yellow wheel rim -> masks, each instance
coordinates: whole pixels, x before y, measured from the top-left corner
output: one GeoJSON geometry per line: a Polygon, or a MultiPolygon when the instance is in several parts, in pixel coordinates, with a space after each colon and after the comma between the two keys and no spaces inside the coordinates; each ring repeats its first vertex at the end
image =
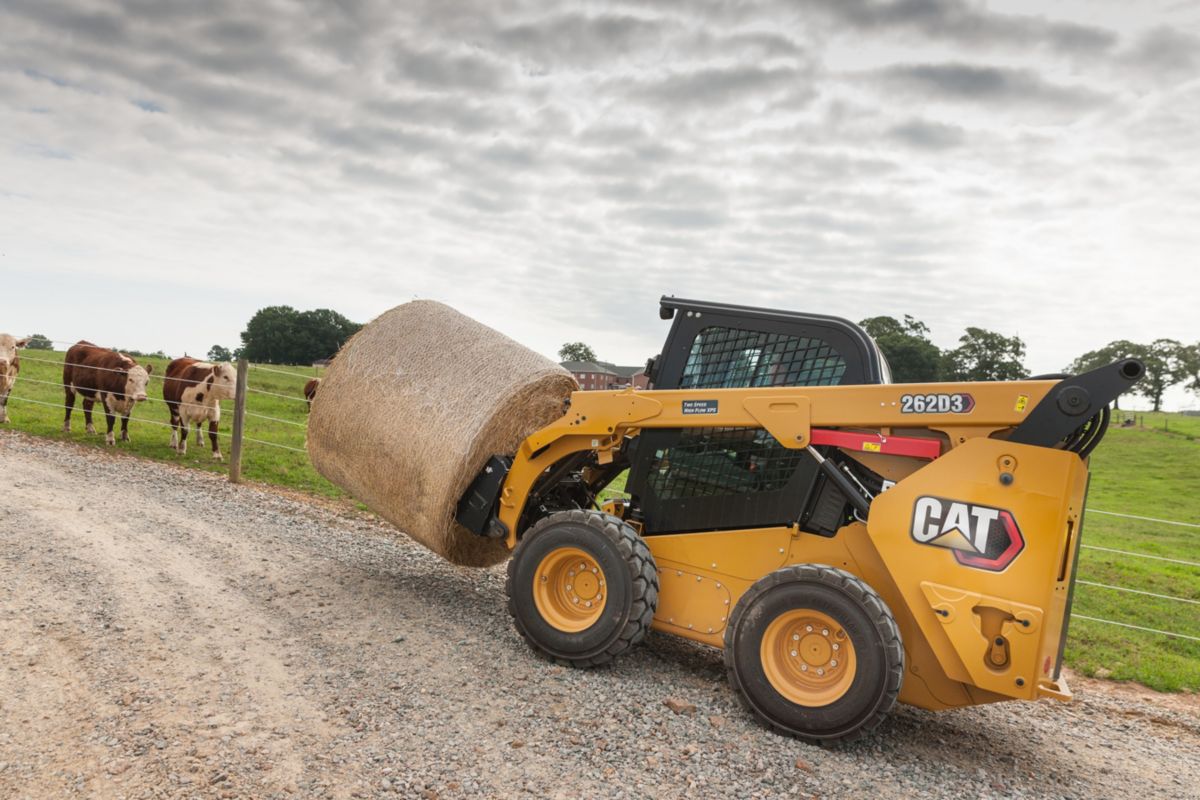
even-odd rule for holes
{"type": "Polygon", "coordinates": [[[539,564],[534,575],[533,595],[536,607],[543,619],[557,630],[574,633],[587,629],[599,619],[607,602],[607,582],[603,571],[594,557],[582,549],[571,547],[560,547],[548,553],[539,564]]]}
{"type": "Polygon", "coordinates": [[[762,638],[760,656],[764,672],[771,685],[786,699],[798,705],[809,707],[821,707],[831,704],[847,693],[856,673],[855,649],[846,631],[829,615],[810,609],[793,609],[778,616],[769,625],[762,638]]]}

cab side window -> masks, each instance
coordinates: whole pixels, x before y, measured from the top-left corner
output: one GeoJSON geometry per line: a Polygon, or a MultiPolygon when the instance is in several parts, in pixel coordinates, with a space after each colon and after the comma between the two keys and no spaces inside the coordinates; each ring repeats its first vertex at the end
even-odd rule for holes
{"type": "Polygon", "coordinates": [[[768,386],[814,386],[839,384],[846,370],[846,361],[830,345],[821,339],[715,326],[701,329],[694,339],[680,382],[680,388],[730,388],[768,386]]]}

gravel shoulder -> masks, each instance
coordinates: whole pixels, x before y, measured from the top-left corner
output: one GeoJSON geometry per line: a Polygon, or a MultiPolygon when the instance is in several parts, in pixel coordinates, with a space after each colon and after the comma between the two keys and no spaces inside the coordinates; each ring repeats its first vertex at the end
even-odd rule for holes
{"type": "Polygon", "coordinates": [[[716,651],[657,634],[612,668],[576,672],[548,664],[527,650],[505,614],[502,567],[483,571],[451,566],[367,515],[267,489],[229,484],[222,477],[1,431],[0,456],[0,798],[80,797],[559,797],[1200,798],[1200,698],[1074,678],[1075,703],[1011,703],[935,714],[901,706],[870,739],[836,751],[809,747],[764,731],[738,708],[716,651]]]}

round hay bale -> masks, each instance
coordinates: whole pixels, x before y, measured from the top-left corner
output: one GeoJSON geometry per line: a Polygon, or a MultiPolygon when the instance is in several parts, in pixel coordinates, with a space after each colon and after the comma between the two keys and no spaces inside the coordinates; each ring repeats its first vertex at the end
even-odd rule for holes
{"type": "Polygon", "coordinates": [[[416,301],[396,307],[369,323],[345,344],[328,368],[312,404],[307,437],[308,453],[316,470],[417,541],[453,563],[466,566],[489,566],[505,559],[509,553],[502,540],[485,539],[462,528],[454,519],[458,500],[492,455],[514,453],[526,437],[564,414],[564,402],[577,385],[572,376],[556,364],[507,337],[442,304],[431,301],[416,301]]]}

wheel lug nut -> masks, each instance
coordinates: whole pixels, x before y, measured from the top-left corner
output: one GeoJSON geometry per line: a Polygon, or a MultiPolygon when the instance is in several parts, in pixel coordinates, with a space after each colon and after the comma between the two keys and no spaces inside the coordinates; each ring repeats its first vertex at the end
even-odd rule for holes
{"type": "Polygon", "coordinates": [[[797,657],[799,653],[795,650],[791,650],[790,653],[792,657],[797,657]]]}
{"type": "Polygon", "coordinates": [[[807,625],[806,628],[806,632],[811,632],[814,630],[813,629],[812,625],[807,625]]]}
{"type": "Polygon", "coordinates": [[[808,671],[808,665],[806,664],[802,664],[801,667],[801,671],[806,672],[808,671]]]}
{"type": "Polygon", "coordinates": [[[799,634],[793,634],[792,638],[794,641],[798,641],[800,639],[799,634]]]}
{"type": "Polygon", "coordinates": [[[573,603],[578,604],[579,602],[579,598],[577,597],[573,597],[572,600],[573,603]]]}
{"type": "Polygon", "coordinates": [[[828,629],[823,629],[822,631],[822,635],[824,636],[828,636],[830,634],[829,633],[828,629]]]}
{"type": "Polygon", "coordinates": [[[830,661],[830,667],[832,668],[836,668],[838,664],[837,660],[835,659],[834,659],[830,661]]]}
{"type": "Polygon", "coordinates": [[[838,650],[840,646],[839,645],[838,643],[833,643],[832,648],[834,651],[838,650]]]}
{"type": "Polygon", "coordinates": [[[822,668],[818,668],[816,673],[820,676],[824,676],[824,669],[822,668]]]}
{"type": "Polygon", "coordinates": [[[592,606],[592,602],[590,601],[588,601],[585,603],[586,607],[590,608],[592,606]]]}

